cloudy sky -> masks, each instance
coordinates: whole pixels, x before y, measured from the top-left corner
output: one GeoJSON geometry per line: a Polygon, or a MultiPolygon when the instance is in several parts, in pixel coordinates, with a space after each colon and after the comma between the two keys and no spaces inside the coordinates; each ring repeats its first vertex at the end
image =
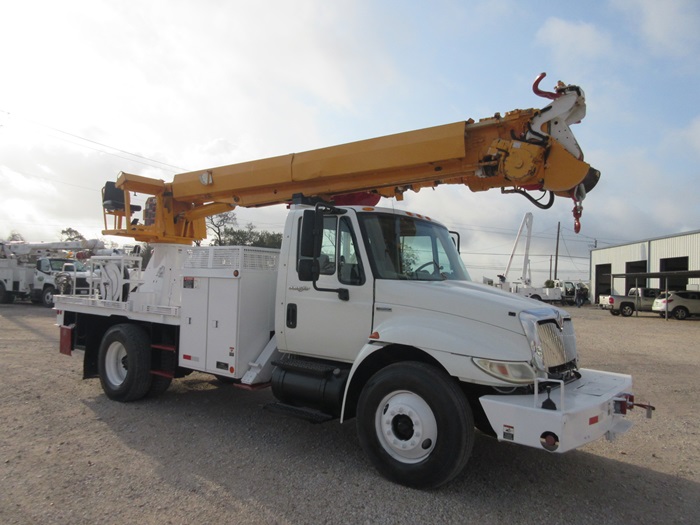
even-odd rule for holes
{"type": "MultiPolygon", "coordinates": [[[[496,0],[351,0],[241,1],[237,0],[33,1],[0,0],[0,239],[19,231],[28,241],[55,241],[63,228],[72,227],[88,237],[101,237],[100,189],[121,170],[169,180],[175,173],[300,151],[547,104],[530,90],[537,73],[549,73],[542,86],[551,89],[557,79],[584,88],[589,114],[574,130],[588,162],[602,172],[602,180],[584,203],[581,235],[574,235],[570,201],[560,198],[551,210],[536,210],[521,197],[492,191],[473,195],[467,188],[445,187],[408,196],[403,203],[383,203],[431,215],[461,233],[463,255],[475,280],[502,273],[525,211],[534,212],[534,234],[531,261],[535,285],[549,277],[551,256],[555,253],[557,223],[561,223],[559,278],[587,278],[589,248],[700,229],[700,208],[696,186],[700,148],[700,31],[700,4],[695,0],[606,0],[583,2],[496,0]]],[[[283,207],[237,211],[240,226],[252,221],[260,229],[281,231],[285,214],[283,207]]]]}

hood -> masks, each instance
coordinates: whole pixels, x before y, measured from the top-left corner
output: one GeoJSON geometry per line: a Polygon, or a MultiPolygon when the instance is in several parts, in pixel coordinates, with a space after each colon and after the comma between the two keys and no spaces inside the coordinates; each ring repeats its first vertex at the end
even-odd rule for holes
{"type": "Polygon", "coordinates": [[[376,280],[376,306],[398,306],[446,314],[496,326],[522,334],[522,327],[519,320],[519,313],[524,310],[539,311],[544,314],[551,315],[557,310],[565,317],[569,317],[568,313],[554,306],[506,292],[494,287],[467,281],[410,281],[376,280]]]}

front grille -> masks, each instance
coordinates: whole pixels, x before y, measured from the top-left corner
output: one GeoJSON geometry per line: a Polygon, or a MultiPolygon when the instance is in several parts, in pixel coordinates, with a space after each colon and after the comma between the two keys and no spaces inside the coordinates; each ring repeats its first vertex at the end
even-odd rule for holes
{"type": "Polygon", "coordinates": [[[570,362],[576,358],[576,350],[575,337],[572,324],[570,319],[564,319],[562,330],[554,320],[549,320],[538,322],[538,333],[542,346],[545,367],[548,369],[555,368],[570,362]]]}

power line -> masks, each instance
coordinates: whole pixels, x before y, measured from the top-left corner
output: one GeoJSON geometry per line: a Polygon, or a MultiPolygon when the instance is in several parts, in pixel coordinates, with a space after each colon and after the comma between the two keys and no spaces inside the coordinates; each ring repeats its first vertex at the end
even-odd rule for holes
{"type": "Polygon", "coordinates": [[[68,142],[84,147],[129,160],[161,168],[165,166],[175,171],[185,172],[187,169],[131,152],[112,146],[66,131],[57,128],[46,124],[41,123],[25,117],[18,117],[5,110],[0,109],[0,112],[5,113],[8,117],[19,118],[36,126],[48,129],[61,134],[78,139],[82,141],[115,151],[130,156],[130,158],[126,158],[111,152],[93,148],[84,144],[80,144],[69,141],[68,142]],[[155,166],[147,163],[155,163],[162,166],[155,166]],[[143,161],[135,160],[137,159],[143,159],[143,161]]]}

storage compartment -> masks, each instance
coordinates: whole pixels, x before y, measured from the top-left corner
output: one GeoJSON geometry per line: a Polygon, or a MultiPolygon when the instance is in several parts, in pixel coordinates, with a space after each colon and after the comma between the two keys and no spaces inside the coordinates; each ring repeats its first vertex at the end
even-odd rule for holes
{"type": "Polygon", "coordinates": [[[261,248],[227,247],[190,248],[182,270],[181,283],[182,297],[179,366],[232,378],[240,379],[248,370],[250,365],[264,348],[274,331],[274,305],[279,251],[261,248]]]}

